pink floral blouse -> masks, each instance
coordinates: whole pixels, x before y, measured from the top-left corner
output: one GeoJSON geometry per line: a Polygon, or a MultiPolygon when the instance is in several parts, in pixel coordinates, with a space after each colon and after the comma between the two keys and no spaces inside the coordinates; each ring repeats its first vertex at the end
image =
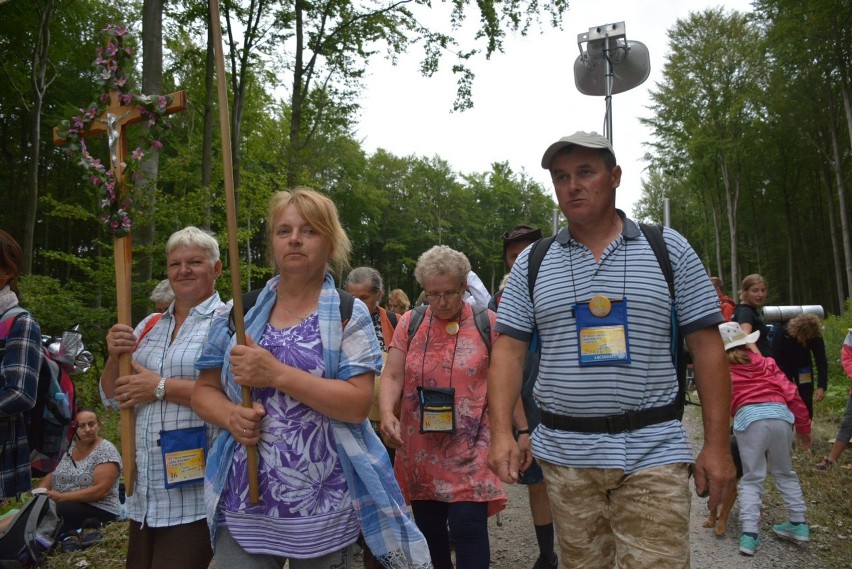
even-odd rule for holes
{"type": "MultiPolygon", "coordinates": [[[[475,326],[471,306],[464,302],[458,333],[451,336],[447,331],[447,322],[433,316],[429,308],[409,347],[408,328],[411,311],[402,316],[396,328],[390,347],[406,352],[405,371],[400,420],[404,445],[396,452],[395,473],[407,501],[417,500],[489,502],[488,515],[493,515],[505,508],[506,495],[501,482],[486,466],[490,439],[486,392],[489,351],[475,326]],[[438,433],[420,433],[420,410],[417,386],[453,388],[455,392],[456,434],[438,433]]],[[[497,335],[493,330],[496,315],[489,311],[492,329],[492,344],[497,335]]]]}

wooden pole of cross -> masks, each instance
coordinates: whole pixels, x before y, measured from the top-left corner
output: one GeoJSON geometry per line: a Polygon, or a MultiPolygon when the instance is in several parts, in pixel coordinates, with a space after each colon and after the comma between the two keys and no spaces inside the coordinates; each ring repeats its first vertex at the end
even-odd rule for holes
{"type": "MultiPolygon", "coordinates": [[[[233,317],[236,340],[239,345],[246,345],[244,317],[238,246],[235,196],[229,115],[219,8],[218,0],[210,0],[210,23],[215,49],[215,63],[223,161],[228,243],[233,303],[233,317]]],[[[250,503],[255,504],[259,503],[258,456],[256,446],[246,446],[250,503]]],[[[251,408],[252,404],[250,387],[242,385],[242,406],[251,408]]]]}
{"type": "MultiPolygon", "coordinates": [[[[118,187],[118,195],[120,200],[126,195],[127,187],[124,171],[124,166],[128,150],[126,128],[131,125],[145,120],[137,104],[123,105],[120,101],[120,93],[114,90],[109,92],[109,105],[90,125],[86,130],[80,133],[82,139],[106,134],[109,140],[110,166],[118,187]]],[[[117,323],[132,326],[131,305],[131,282],[132,248],[131,234],[114,238],[114,259],[116,279],[117,313],[117,323]]],[[[135,456],[135,416],[132,408],[122,408],[120,412],[121,424],[121,440],[123,467],[126,495],[132,496],[134,489],[136,471],[135,456]]],[[[186,91],[179,91],[168,96],[170,101],[165,114],[171,114],[185,110],[187,106],[186,91]]],[[[132,375],[131,354],[122,354],[119,358],[119,376],[132,375]]],[[[66,143],[58,128],[54,128],[53,141],[56,146],[66,143]]]]}

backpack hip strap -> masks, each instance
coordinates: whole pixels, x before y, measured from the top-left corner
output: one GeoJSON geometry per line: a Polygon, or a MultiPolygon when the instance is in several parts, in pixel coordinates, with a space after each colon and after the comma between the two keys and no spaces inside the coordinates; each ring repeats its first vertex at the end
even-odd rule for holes
{"type": "Polygon", "coordinates": [[[585,433],[614,434],[637,430],[647,426],[674,420],[680,420],[679,407],[677,401],[667,405],[615,415],[596,417],[572,417],[541,410],[541,424],[550,429],[585,433]]]}

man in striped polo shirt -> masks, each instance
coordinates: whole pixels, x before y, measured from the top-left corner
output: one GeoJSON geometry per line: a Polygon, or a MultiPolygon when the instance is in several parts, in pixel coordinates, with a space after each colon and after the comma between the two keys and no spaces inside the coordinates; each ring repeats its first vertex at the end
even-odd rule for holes
{"type": "Polygon", "coordinates": [[[518,257],[500,303],[496,328],[500,335],[493,347],[488,390],[492,434],[489,466],[507,484],[518,480],[519,450],[512,436],[512,409],[520,390],[524,356],[535,328],[541,337],[541,363],[533,395],[542,412],[542,424],[533,432],[533,453],[543,468],[557,532],[564,567],[689,568],[689,476],[694,471],[697,494],[710,496],[711,509],[733,491],[736,477],[729,450],[730,378],[717,325],[723,321],[716,294],[696,254],[681,235],[667,228],[662,231],[674,275],[675,305],[679,326],[691,352],[703,415],[705,441],[696,461],[679,418],[677,379],[671,356],[671,301],[668,285],[653,251],[638,225],[614,206],[621,173],[610,142],[598,133],[577,132],[547,147],[541,166],[550,171],[559,205],[568,222],[545,253],[531,292],[529,282],[529,248],[518,257]]]}

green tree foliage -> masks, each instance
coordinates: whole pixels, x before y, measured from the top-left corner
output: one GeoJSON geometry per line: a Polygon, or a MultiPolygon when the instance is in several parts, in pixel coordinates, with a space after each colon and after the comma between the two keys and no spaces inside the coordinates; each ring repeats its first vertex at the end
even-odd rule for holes
{"type": "MultiPolygon", "coordinates": [[[[298,181],[327,193],[338,205],[342,221],[354,244],[351,265],[373,265],[384,275],[388,288],[401,288],[414,298],[420,292],[412,274],[418,255],[436,243],[444,243],[465,252],[484,281],[494,288],[502,275],[500,234],[519,222],[547,227],[554,204],[543,188],[506,164],[494,164],[488,173],[458,173],[440,156],[397,156],[386,149],[367,155],[354,135],[357,118],[357,93],[326,75],[323,81],[306,90],[301,114],[311,142],[299,148],[298,181]]],[[[112,241],[99,220],[99,197],[75,162],[50,143],[53,127],[79,111],[99,94],[92,64],[107,22],[131,23],[139,66],[138,40],[141,5],[133,4],[122,15],[102,2],[55,5],[51,34],[50,89],[46,90],[41,130],[42,148],[39,169],[40,196],[34,231],[33,275],[23,282],[24,301],[51,335],[78,322],[95,355],[103,356],[103,337],[115,318],[112,241]]],[[[134,315],[151,311],[147,297],[152,287],[164,276],[164,245],[171,232],[191,224],[211,230],[220,239],[226,271],[219,283],[223,297],[230,298],[227,251],[221,168],[216,166],[210,185],[200,185],[204,139],[204,102],[207,94],[206,49],[200,24],[207,12],[201,2],[168,6],[163,91],[183,89],[188,92],[189,110],[173,117],[174,125],[161,152],[152,210],[133,210],[134,222],[155,228],[150,245],[135,245],[134,257],[151,254],[151,279],[133,282],[134,315]]],[[[279,102],[275,92],[285,68],[258,55],[241,78],[249,85],[242,108],[242,179],[238,200],[238,233],[244,288],[256,287],[273,273],[266,258],[266,209],[271,193],[287,187],[288,161],[291,155],[292,104],[279,102]]],[[[4,81],[0,86],[0,148],[5,172],[0,181],[0,224],[16,236],[22,235],[30,125],[27,84],[37,18],[16,1],[0,5],[0,44],[4,49],[4,81]]],[[[394,41],[388,19],[369,23],[371,39],[349,54],[353,71],[376,50],[377,41],[394,41]]],[[[511,25],[495,12],[490,31],[495,37],[527,20],[521,13],[511,25]]],[[[95,156],[107,161],[107,141],[95,139],[88,145],[95,156]]],[[[276,30],[276,38],[287,39],[287,27],[276,30]]],[[[483,50],[499,48],[499,40],[483,50]]],[[[353,9],[340,2],[336,9],[353,9]]]]}
{"type": "Polygon", "coordinates": [[[850,29],[852,14],[848,0],[821,0],[805,3],[783,0],[762,0],[754,3],[755,12],[748,14],[711,9],[678,21],[669,32],[670,46],[663,78],[653,93],[653,115],[644,120],[655,131],[650,156],[653,164],[639,204],[640,217],[661,219],[663,197],[670,198],[673,226],[689,237],[712,274],[728,277],[728,288],[735,292],[740,278],[750,273],[761,273],[770,281],[768,304],[821,304],[831,311],[840,312],[849,293],[852,265],[845,195],[849,175],[850,123],[846,116],[845,93],[849,91],[850,29]]]}

